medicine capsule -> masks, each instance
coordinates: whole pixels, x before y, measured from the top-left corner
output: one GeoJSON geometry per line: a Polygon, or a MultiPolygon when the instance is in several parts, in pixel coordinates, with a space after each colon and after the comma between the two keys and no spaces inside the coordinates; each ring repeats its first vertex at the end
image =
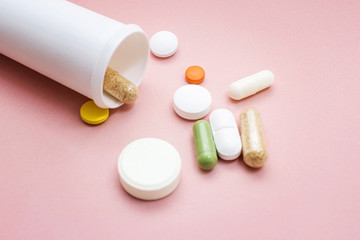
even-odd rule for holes
{"type": "Polygon", "coordinates": [[[127,104],[133,103],[137,99],[138,93],[138,89],[136,85],[121,75],[116,71],[108,67],[105,74],[104,79],[103,87],[104,91],[108,93],[112,96],[119,100],[121,102],[127,104]]]}
{"type": "Polygon", "coordinates": [[[240,125],[241,137],[243,146],[242,149],[243,153],[243,157],[245,164],[249,166],[249,167],[258,168],[262,167],[265,163],[268,155],[266,150],[260,114],[256,109],[252,108],[246,108],[241,112],[240,117],[240,125]]]}
{"type": "Polygon", "coordinates": [[[201,169],[206,170],[211,170],[216,165],[217,161],[217,155],[215,146],[210,126],[208,122],[204,120],[199,120],[194,124],[193,129],[194,139],[197,159],[199,165],[201,169]]]}
{"type": "Polygon", "coordinates": [[[269,87],[273,84],[274,80],[274,76],[272,72],[268,70],[264,70],[262,71],[257,73],[243,78],[239,80],[232,83],[229,88],[229,95],[232,99],[237,100],[239,100],[245,98],[254,94],[264,89],[269,87]]]}

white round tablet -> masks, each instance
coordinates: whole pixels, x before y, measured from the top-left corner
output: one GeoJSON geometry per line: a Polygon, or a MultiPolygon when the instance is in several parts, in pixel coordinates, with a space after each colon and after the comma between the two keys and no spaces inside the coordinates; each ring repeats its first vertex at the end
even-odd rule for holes
{"type": "Polygon", "coordinates": [[[178,40],[175,34],[171,32],[167,31],[160,31],[153,35],[150,40],[150,47],[151,51],[155,56],[163,58],[169,57],[173,55],[177,51],[178,47],[178,40]]]}
{"type": "Polygon", "coordinates": [[[155,138],[143,138],[134,141],[127,145],[120,154],[118,161],[118,170],[121,184],[126,191],[131,195],[137,198],[145,200],[153,200],[162,198],[168,195],[174,191],[180,181],[181,159],[179,154],[175,148],[169,143],[163,140],[155,138]]]}
{"type": "Polygon", "coordinates": [[[177,89],[175,93],[173,98],[174,108],[175,112],[181,117],[190,120],[196,120],[201,118],[205,116],[210,112],[212,100],[211,95],[207,89],[199,85],[195,84],[189,84],[181,87],[177,89]]]}

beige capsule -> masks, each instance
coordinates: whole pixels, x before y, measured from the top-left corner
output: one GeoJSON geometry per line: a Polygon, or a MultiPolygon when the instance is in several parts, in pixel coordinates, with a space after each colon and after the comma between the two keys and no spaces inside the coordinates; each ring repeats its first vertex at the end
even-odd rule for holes
{"type": "Polygon", "coordinates": [[[108,67],[105,74],[104,79],[103,87],[104,91],[108,93],[123,103],[128,104],[134,103],[138,96],[138,89],[136,85],[121,75],[116,71],[108,67]]]}
{"type": "Polygon", "coordinates": [[[243,146],[242,150],[243,154],[243,159],[246,165],[250,166],[248,167],[258,168],[262,167],[265,163],[268,155],[266,149],[265,142],[260,114],[256,109],[252,108],[246,108],[241,112],[240,117],[240,129],[242,142],[243,146]]]}

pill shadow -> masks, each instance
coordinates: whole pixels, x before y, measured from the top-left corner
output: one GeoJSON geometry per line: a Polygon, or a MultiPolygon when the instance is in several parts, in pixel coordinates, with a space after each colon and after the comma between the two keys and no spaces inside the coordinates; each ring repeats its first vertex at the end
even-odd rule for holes
{"type": "Polygon", "coordinates": [[[131,111],[135,106],[136,105],[136,101],[135,103],[129,104],[124,104],[117,108],[109,109],[110,113],[110,116],[109,117],[114,114],[119,114],[131,111]]]}
{"type": "Polygon", "coordinates": [[[242,157],[242,153],[241,156],[233,160],[224,160],[219,157],[218,156],[218,160],[217,165],[231,166],[232,165],[233,167],[242,169],[247,172],[250,173],[255,173],[261,171],[261,168],[252,168],[246,165],[243,160],[242,157]]]}
{"type": "Polygon", "coordinates": [[[240,168],[249,173],[257,173],[262,171],[263,167],[259,168],[254,168],[247,166],[243,160],[242,156],[241,154],[240,158],[237,159],[237,165],[241,167],[240,168]]]}
{"type": "MultiPolygon", "coordinates": [[[[243,160],[242,153],[239,157],[233,160],[225,160],[221,159],[218,155],[218,160],[217,165],[230,166],[232,165],[233,167],[243,169],[243,171],[245,171],[249,173],[256,173],[261,171],[263,169],[261,168],[252,168],[246,165],[244,161],[243,160]]],[[[220,166],[214,166],[217,167],[222,167],[220,166]]]]}
{"type": "Polygon", "coordinates": [[[86,97],[37,72],[9,58],[4,55],[0,54],[0,73],[2,77],[2,82],[6,81],[5,86],[11,89],[12,92],[16,92],[19,97],[20,101],[24,99],[24,95],[38,99],[42,102],[55,106],[68,113],[74,116],[73,113],[78,114],[79,108],[83,102],[87,100],[86,97]]]}
{"type": "Polygon", "coordinates": [[[176,53],[168,57],[160,57],[153,55],[155,54],[150,54],[151,57],[150,58],[151,60],[165,62],[171,63],[169,62],[174,62],[177,57],[178,53],[176,51],[176,53]]]}
{"type": "Polygon", "coordinates": [[[162,198],[153,200],[145,200],[136,198],[127,193],[125,189],[122,187],[117,169],[117,165],[116,165],[113,176],[112,182],[113,182],[117,184],[114,184],[114,191],[116,191],[116,195],[118,196],[119,200],[123,199],[130,203],[135,205],[139,208],[135,211],[138,211],[142,213],[147,213],[152,214],[152,213],[165,208],[167,208],[175,201],[171,198],[176,197],[176,196],[181,190],[181,179],[179,185],[173,192],[166,196],[162,198]]]}
{"type": "Polygon", "coordinates": [[[226,96],[228,100],[231,104],[245,104],[246,107],[248,103],[249,105],[249,100],[252,104],[255,100],[257,101],[261,101],[267,99],[268,99],[270,94],[274,94],[272,92],[274,91],[272,87],[268,87],[270,88],[266,88],[256,93],[245,98],[238,100],[236,100],[232,99],[226,92],[226,96]]]}

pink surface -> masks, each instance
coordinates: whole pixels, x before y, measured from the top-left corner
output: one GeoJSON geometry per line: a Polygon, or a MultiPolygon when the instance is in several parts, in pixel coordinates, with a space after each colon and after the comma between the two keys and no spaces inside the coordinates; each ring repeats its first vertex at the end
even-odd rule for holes
{"type": "Polygon", "coordinates": [[[137,23],[150,36],[161,30],[170,30],[179,37],[179,50],[172,58],[162,60],[152,56],[140,90],[140,97],[134,105],[112,110],[107,123],[94,127],[84,124],[79,117],[79,109],[87,98],[35,72],[0,54],[0,108],[1,112],[0,191],[0,239],[360,239],[360,161],[358,152],[360,148],[360,1],[265,1],[261,0],[203,1],[198,0],[170,1],[71,0],[74,2],[125,23],[137,23]],[[176,89],[186,83],[183,73],[187,67],[195,64],[203,67],[207,73],[203,84],[213,95],[213,108],[226,107],[237,116],[243,108],[249,106],[257,108],[262,116],[269,153],[268,163],[260,170],[249,169],[239,160],[230,162],[220,161],[213,171],[207,173],[200,170],[195,160],[192,136],[192,121],[181,120],[172,110],[172,96],[176,89]],[[157,137],[168,141],[178,149],[183,161],[182,178],[178,189],[166,199],[148,202],[133,199],[121,188],[117,171],[117,158],[123,148],[132,141],[144,137],[157,137]],[[270,69],[275,75],[275,83],[271,88],[243,101],[234,102],[227,95],[227,89],[231,82],[264,69],[270,69]]]}

